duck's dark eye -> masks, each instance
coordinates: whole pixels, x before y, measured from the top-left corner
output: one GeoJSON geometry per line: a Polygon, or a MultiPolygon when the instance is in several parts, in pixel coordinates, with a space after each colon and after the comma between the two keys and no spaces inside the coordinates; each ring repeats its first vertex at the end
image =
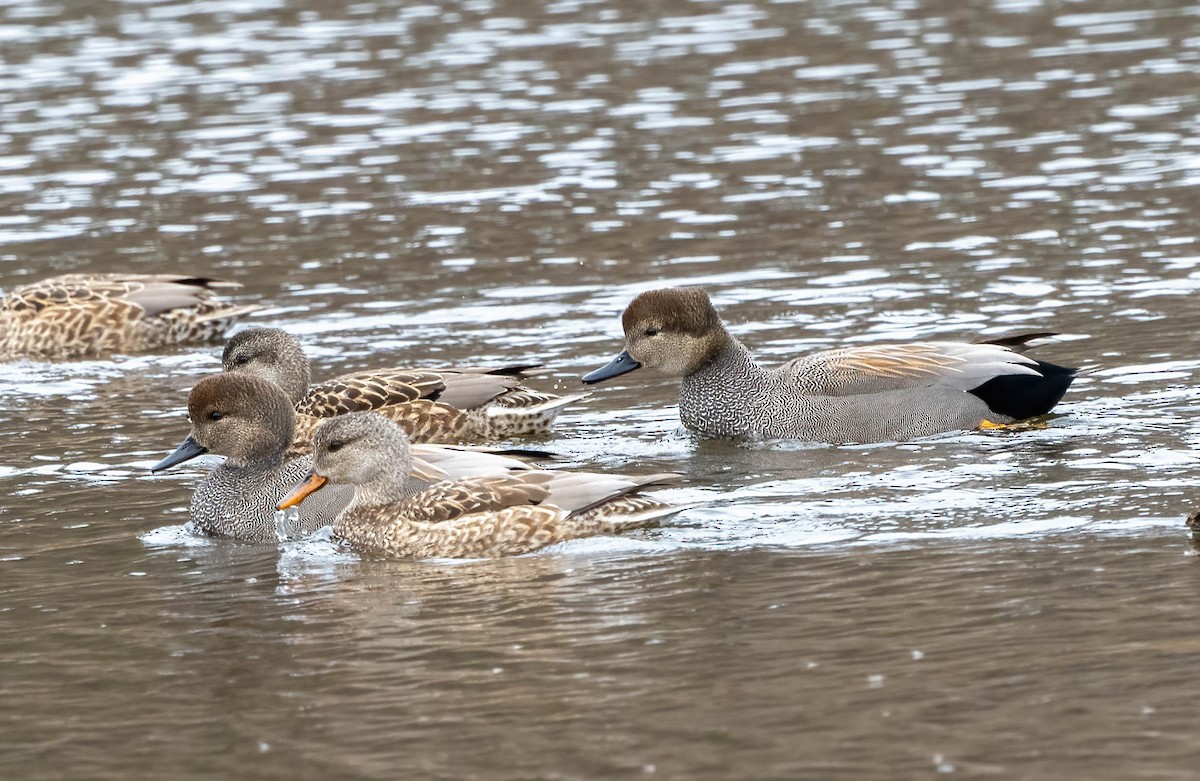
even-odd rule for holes
{"type": "Polygon", "coordinates": [[[207,418],[212,421],[217,421],[221,420],[224,416],[222,412],[216,410],[212,410],[207,414],[207,418]]]}
{"type": "Polygon", "coordinates": [[[250,356],[246,355],[238,355],[234,360],[234,364],[237,366],[243,366],[250,362],[250,356]]]}
{"type": "Polygon", "coordinates": [[[644,330],[644,335],[648,337],[652,337],[659,334],[659,329],[655,328],[648,328],[644,330]]]}
{"type": "Polygon", "coordinates": [[[339,450],[344,446],[344,442],[340,440],[333,440],[328,443],[327,448],[328,452],[335,452],[339,450]]]}

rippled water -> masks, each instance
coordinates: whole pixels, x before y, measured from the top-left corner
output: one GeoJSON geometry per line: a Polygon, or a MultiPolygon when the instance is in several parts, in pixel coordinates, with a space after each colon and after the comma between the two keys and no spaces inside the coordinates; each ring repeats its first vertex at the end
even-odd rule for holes
{"type": "Polygon", "coordinates": [[[953,434],[902,445],[741,447],[694,440],[679,427],[671,382],[637,373],[597,388],[546,443],[575,467],[684,471],[690,481],[673,495],[708,502],[652,533],[575,542],[522,559],[465,563],[360,561],[319,538],[277,548],[192,538],[181,528],[195,471],[150,478],[145,469],[183,438],[186,390],[218,366],[218,347],[59,365],[14,363],[0,377],[0,718],[3,777],[819,778],[958,776],[1194,779],[1197,556],[1182,521],[1196,507],[1200,338],[1191,298],[1200,287],[1195,215],[1200,212],[1200,6],[1119,2],[593,2],[329,3],[311,0],[67,3],[0,0],[0,282],[5,288],[61,271],[188,270],[237,280],[265,310],[256,320],[300,334],[320,376],[377,364],[544,360],[542,387],[568,391],[619,348],[619,312],[636,292],[665,284],[706,285],[737,335],[768,362],[842,343],[1060,330],[1038,357],[1088,368],[1046,430],[1012,434],[953,434]]]}

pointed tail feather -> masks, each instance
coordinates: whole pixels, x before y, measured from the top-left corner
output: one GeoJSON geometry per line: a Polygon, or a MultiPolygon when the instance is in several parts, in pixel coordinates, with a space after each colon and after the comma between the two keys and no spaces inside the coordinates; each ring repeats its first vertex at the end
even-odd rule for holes
{"type": "Polygon", "coordinates": [[[1036,340],[1058,336],[1058,332],[1032,332],[1012,335],[998,338],[981,340],[975,343],[982,344],[990,344],[1008,348],[1018,353],[1023,353],[1031,348],[1028,343],[1036,340]]]}

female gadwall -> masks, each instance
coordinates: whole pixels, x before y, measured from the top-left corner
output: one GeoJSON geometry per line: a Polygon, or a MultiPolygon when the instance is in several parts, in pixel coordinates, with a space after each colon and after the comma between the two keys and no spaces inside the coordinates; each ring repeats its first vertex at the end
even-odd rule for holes
{"type": "Polygon", "coordinates": [[[314,438],[314,470],[278,505],[281,509],[312,500],[306,498],[331,486],[355,486],[354,500],[334,523],[334,535],[362,552],[393,557],[494,557],[527,553],[564,540],[601,534],[613,534],[652,524],[683,509],[639,493],[647,488],[679,482],[679,475],[661,474],[638,477],[602,474],[532,471],[493,477],[473,477],[437,483],[432,486],[415,485],[407,472],[412,455],[408,438],[399,426],[374,413],[354,413],[322,422],[314,438]]]}
{"type": "MultiPolygon", "coordinates": [[[[352,498],[353,490],[343,486],[301,508],[297,516],[277,517],[275,506],[287,491],[311,470],[311,457],[290,459],[285,455],[293,437],[293,412],[290,400],[276,384],[246,374],[222,374],[201,380],[191,391],[187,404],[193,431],[176,450],[151,469],[157,473],[206,453],[225,456],[226,462],[210,471],[194,492],[190,508],[194,528],[203,533],[261,542],[306,535],[330,523],[352,498]]],[[[506,474],[533,468],[508,452],[537,455],[531,451],[482,450],[450,446],[418,445],[409,470],[413,484],[427,486],[450,477],[480,474],[506,474]]]]}
{"type": "Polygon", "coordinates": [[[990,343],[931,342],[839,348],[792,360],[777,369],[762,368],[754,360],[745,346],[729,334],[704,290],[697,288],[658,289],[637,295],[622,315],[627,347],[612,362],[582,378],[590,385],[646,366],[682,379],[679,406],[683,425],[704,436],[716,438],[791,439],[840,443],[903,440],[942,432],[1009,423],[1047,413],[1059,402],[1077,371],[1028,358],[1018,352],[1034,334],[990,343]]]}
{"type": "Polygon", "coordinates": [[[227,343],[222,358],[224,371],[249,373],[279,384],[293,401],[297,414],[295,452],[308,452],[313,431],[321,419],[356,411],[377,411],[402,426],[414,442],[450,443],[479,442],[547,432],[563,408],[588,394],[560,396],[535,391],[521,384],[531,366],[518,366],[495,369],[391,369],[347,374],[310,387],[310,365],[297,338],[278,328],[249,328],[234,335],[227,343]]]}
{"type": "Polygon", "coordinates": [[[146,351],[183,343],[209,341],[219,338],[242,316],[259,308],[252,305],[234,306],[216,299],[214,290],[241,287],[237,283],[181,275],[73,274],[47,279],[13,289],[0,300],[0,360],[27,358],[38,360],[62,360],[87,357],[101,357],[112,353],[146,351]]]}

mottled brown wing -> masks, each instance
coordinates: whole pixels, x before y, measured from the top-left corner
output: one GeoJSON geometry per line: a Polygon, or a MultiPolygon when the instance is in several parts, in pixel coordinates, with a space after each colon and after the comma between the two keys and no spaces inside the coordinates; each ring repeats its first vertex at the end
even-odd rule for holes
{"type": "Polygon", "coordinates": [[[151,317],[176,309],[193,309],[211,298],[210,289],[217,287],[239,287],[237,283],[225,282],[218,280],[170,275],[93,275],[73,274],[47,279],[15,289],[5,300],[5,307],[16,310],[31,309],[38,311],[55,307],[75,307],[94,310],[102,310],[109,306],[128,312],[131,319],[135,315],[151,317]]]}
{"type": "Polygon", "coordinates": [[[461,479],[439,483],[395,506],[407,519],[418,522],[442,523],[476,513],[493,512],[522,505],[535,505],[543,501],[548,494],[543,478],[531,478],[528,474],[517,476],[499,476],[461,479]]]}
{"type": "Polygon", "coordinates": [[[56,278],[15,289],[3,298],[0,308],[5,321],[0,337],[0,352],[4,359],[18,355],[38,359],[62,359],[92,354],[105,354],[126,347],[139,348],[136,326],[145,312],[141,307],[105,293],[107,285],[99,289],[88,289],[56,278]]]}
{"type": "Polygon", "coordinates": [[[440,374],[432,371],[397,369],[343,375],[313,386],[308,393],[296,406],[297,411],[317,417],[332,417],[350,412],[380,410],[386,407],[436,396],[446,387],[440,374]]]}
{"type": "Polygon", "coordinates": [[[122,284],[103,282],[91,286],[74,284],[61,278],[55,278],[13,289],[3,300],[4,309],[13,312],[40,312],[48,308],[59,307],[86,307],[92,304],[102,305],[124,295],[127,291],[127,286],[122,284]]]}
{"type": "Polygon", "coordinates": [[[377,412],[400,426],[414,443],[431,444],[456,444],[476,439],[469,416],[460,410],[441,403],[423,399],[403,404],[398,404],[380,408],[377,412]]]}
{"type": "Polygon", "coordinates": [[[449,520],[432,522],[405,517],[391,522],[379,516],[377,508],[353,508],[345,513],[335,525],[335,533],[360,550],[390,556],[423,558],[438,557],[494,557],[529,553],[564,538],[560,510],[529,505],[517,505],[496,510],[461,515],[449,520]]]}
{"type": "Polygon", "coordinates": [[[561,512],[555,508],[520,505],[485,513],[468,515],[450,522],[427,527],[430,533],[425,544],[426,550],[436,555],[444,555],[444,551],[451,550],[455,556],[494,557],[525,554],[566,539],[561,512]]]}
{"type": "Polygon", "coordinates": [[[0,355],[58,359],[149,349],[189,341],[206,340],[220,336],[237,318],[259,307],[251,305],[232,308],[211,294],[211,287],[238,287],[236,283],[174,275],[73,275],[51,278],[17,288],[0,300],[0,313],[5,315],[7,330],[0,342],[0,355]]]}

